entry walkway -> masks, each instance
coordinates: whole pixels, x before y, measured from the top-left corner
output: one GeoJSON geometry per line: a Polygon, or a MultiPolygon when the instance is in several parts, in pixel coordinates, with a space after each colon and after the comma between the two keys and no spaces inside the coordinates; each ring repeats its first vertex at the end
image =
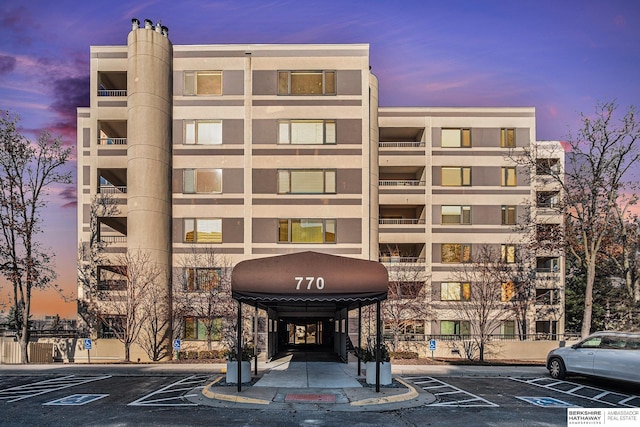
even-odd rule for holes
{"type": "Polygon", "coordinates": [[[436,397],[416,386],[401,379],[396,379],[392,387],[381,387],[380,392],[375,392],[375,386],[360,384],[357,375],[357,361],[347,364],[336,361],[327,361],[336,357],[317,353],[293,352],[265,364],[263,376],[253,385],[244,384],[241,392],[237,392],[237,385],[224,386],[224,377],[220,376],[205,387],[196,403],[217,407],[240,407],[250,409],[283,409],[295,407],[301,410],[358,411],[372,411],[392,410],[420,406],[433,402],[436,397]]]}

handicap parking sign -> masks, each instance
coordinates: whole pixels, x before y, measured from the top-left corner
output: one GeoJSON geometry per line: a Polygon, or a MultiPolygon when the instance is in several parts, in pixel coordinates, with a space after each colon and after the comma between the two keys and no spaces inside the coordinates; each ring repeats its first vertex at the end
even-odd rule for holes
{"type": "Polygon", "coordinates": [[[175,339],[173,342],[173,348],[175,351],[179,351],[181,348],[181,340],[179,339],[175,339]]]}
{"type": "Polygon", "coordinates": [[[84,349],[89,350],[93,349],[92,348],[92,340],[90,339],[85,339],[83,340],[84,344],[84,349]]]}
{"type": "Polygon", "coordinates": [[[429,350],[432,351],[436,351],[436,341],[435,339],[431,339],[429,342],[429,350]]]}

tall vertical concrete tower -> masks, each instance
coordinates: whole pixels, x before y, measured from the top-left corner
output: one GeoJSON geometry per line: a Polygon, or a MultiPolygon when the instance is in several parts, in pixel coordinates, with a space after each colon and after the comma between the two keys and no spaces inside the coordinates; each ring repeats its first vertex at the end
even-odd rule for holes
{"type": "Polygon", "coordinates": [[[159,332],[159,338],[170,350],[171,334],[171,199],[172,143],[171,117],[172,107],[172,45],[168,38],[168,29],[146,19],[142,28],[137,20],[132,20],[132,31],[128,34],[127,103],[127,132],[128,136],[127,165],[128,200],[127,247],[129,251],[149,254],[151,262],[162,272],[156,284],[166,308],[165,329],[159,332]]]}

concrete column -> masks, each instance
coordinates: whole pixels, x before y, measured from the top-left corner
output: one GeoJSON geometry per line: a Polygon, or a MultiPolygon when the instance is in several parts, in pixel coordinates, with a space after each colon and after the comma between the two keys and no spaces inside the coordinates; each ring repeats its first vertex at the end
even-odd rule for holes
{"type": "Polygon", "coordinates": [[[151,262],[162,272],[156,285],[160,288],[167,318],[165,330],[160,331],[159,338],[166,347],[169,358],[171,353],[171,219],[172,215],[171,194],[172,150],[172,45],[167,35],[152,28],[133,28],[128,37],[127,102],[128,113],[127,118],[127,185],[128,189],[127,248],[134,253],[138,251],[149,254],[151,262]]]}
{"type": "Polygon", "coordinates": [[[370,209],[369,216],[370,225],[369,244],[369,260],[375,261],[379,261],[379,145],[379,135],[378,112],[379,105],[378,100],[378,80],[376,76],[370,73],[369,76],[369,106],[370,110],[369,115],[369,130],[370,140],[369,163],[369,205],[370,209]]]}

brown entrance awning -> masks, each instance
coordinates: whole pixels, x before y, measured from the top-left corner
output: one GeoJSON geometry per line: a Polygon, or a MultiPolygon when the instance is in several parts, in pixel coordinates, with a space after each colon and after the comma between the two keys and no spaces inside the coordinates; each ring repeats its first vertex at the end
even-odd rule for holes
{"type": "Polygon", "coordinates": [[[382,264],[372,261],[337,256],[313,252],[297,253],[244,261],[235,266],[232,273],[232,295],[236,300],[254,305],[269,305],[285,302],[311,303],[316,302],[332,302],[339,306],[345,307],[361,303],[368,304],[386,299],[388,287],[388,272],[382,264]]]}

